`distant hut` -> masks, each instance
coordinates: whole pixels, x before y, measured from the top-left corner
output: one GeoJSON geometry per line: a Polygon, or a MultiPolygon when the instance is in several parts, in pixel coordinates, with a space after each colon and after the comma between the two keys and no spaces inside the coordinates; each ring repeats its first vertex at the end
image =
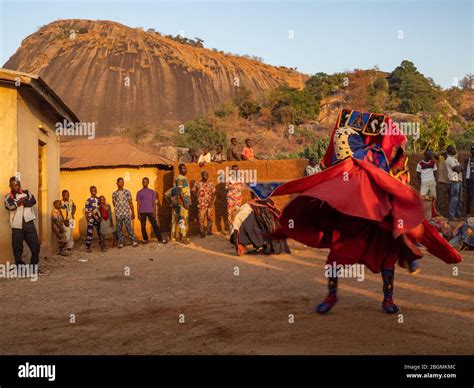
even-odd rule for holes
{"type": "MultiPolygon", "coordinates": [[[[142,179],[147,176],[150,180],[150,187],[156,191],[160,202],[158,213],[162,230],[169,230],[171,221],[171,214],[169,208],[163,205],[163,193],[171,187],[173,183],[172,161],[160,155],[141,147],[122,137],[105,137],[93,139],[78,139],[61,142],[61,169],[60,178],[61,190],[67,189],[77,206],[76,225],[74,232],[74,237],[85,236],[86,230],[86,224],[84,210],[85,201],[89,196],[89,187],[95,185],[98,190],[98,195],[104,195],[111,206],[112,204],[112,193],[117,189],[116,181],[119,176],[125,179],[125,188],[131,191],[136,210],[135,198],[137,191],[142,188],[142,179]]],[[[136,236],[141,239],[140,222],[136,218],[133,223],[136,236]]]]}

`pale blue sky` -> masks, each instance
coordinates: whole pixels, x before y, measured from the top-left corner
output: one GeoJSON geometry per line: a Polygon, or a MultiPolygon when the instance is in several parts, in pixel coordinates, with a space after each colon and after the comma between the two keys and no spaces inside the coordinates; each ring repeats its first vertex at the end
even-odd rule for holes
{"type": "Polygon", "coordinates": [[[43,25],[58,19],[79,18],[112,20],[133,27],[153,28],[165,34],[177,34],[182,30],[187,38],[201,37],[205,42],[205,46],[235,53],[260,56],[269,64],[296,67],[303,72],[311,74],[321,71],[330,73],[357,68],[367,69],[377,65],[383,70],[391,72],[404,58],[413,61],[420,71],[444,87],[450,87],[455,77],[459,79],[468,73],[474,73],[473,21],[474,15],[472,0],[358,1],[175,1],[44,1],[0,0],[0,64],[4,63],[16,50],[23,39],[43,25]],[[399,30],[403,31],[403,39],[399,39],[399,30]],[[294,31],[294,38],[290,39],[290,30],[294,31]]]}

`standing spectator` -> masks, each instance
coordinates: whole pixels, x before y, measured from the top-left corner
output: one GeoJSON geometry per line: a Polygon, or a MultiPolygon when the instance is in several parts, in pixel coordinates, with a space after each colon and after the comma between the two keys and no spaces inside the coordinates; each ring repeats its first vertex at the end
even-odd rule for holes
{"type": "Polygon", "coordinates": [[[99,211],[99,200],[97,196],[97,188],[91,185],[90,190],[91,197],[86,200],[85,207],[85,214],[87,222],[86,248],[88,253],[92,252],[91,248],[93,236],[94,229],[95,229],[99,239],[99,244],[101,248],[101,251],[106,251],[105,241],[101,232],[101,219],[99,211]]]}
{"type": "Polygon", "coordinates": [[[113,216],[111,206],[107,202],[105,196],[99,196],[99,209],[101,220],[101,233],[103,236],[104,241],[111,234],[113,241],[113,247],[117,246],[117,232],[113,220],[113,216]]]}
{"type": "Polygon", "coordinates": [[[171,241],[176,241],[177,237],[177,232],[179,232],[178,225],[177,209],[179,208],[178,197],[179,194],[176,185],[168,190],[164,195],[166,201],[171,209],[172,218],[171,223],[171,241]]]}
{"type": "Polygon", "coordinates": [[[62,213],[62,207],[61,200],[55,200],[53,203],[53,208],[51,214],[52,229],[55,236],[56,236],[59,255],[68,256],[71,252],[71,250],[67,248],[71,234],[66,231],[71,229],[65,225],[65,219],[62,213]]]}
{"type": "Polygon", "coordinates": [[[461,216],[461,204],[460,200],[462,187],[461,188],[462,176],[462,168],[459,162],[456,157],[457,152],[454,146],[451,145],[447,147],[447,152],[446,165],[448,173],[448,177],[450,182],[450,189],[449,212],[449,221],[460,220],[461,216]]]}
{"type": "Polygon", "coordinates": [[[74,202],[70,197],[70,194],[68,190],[63,190],[62,193],[61,205],[62,209],[65,209],[64,222],[67,228],[66,233],[67,234],[66,238],[68,241],[68,249],[72,250],[73,246],[74,246],[73,231],[75,227],[75,222],[74,218],[76,211],[76,206],[74,202]]]}
{"type": "Polygon", "coordinates": [[[310,176],[315,174],[321,172],[321,169],[317,162],[315,158],[311,157],[310,159],[309,157],[309,163],[307,167],[305,169],[305,176],[310,176]]]}
{"type": "Polygon", "coordinates": [[[420,196],[430,196],[432,200],[437,198],[436,192],[437,166],[433,158],[433,153],[429,150],[424,151],[424,159],[418,163],[416,169],[420,183],[420,196]]]}
{"type": "Polygon", "coordinates": [[[467,192],[467,198],[466,209],[467,217],[471,217],[471,208],[472,200],[474,197],[474,146],[471,146],[470,155],[466,161],[464,162],[465,180],[467,192]]]}
{"type": "Polygon", "coordinates": [[[148,243],[148,235],[146,229],[146,224],[147,218],[151,224],[157,240],[166,245],[167,240],[163,238],[157,222],[157,199],[156,192],[153,190],[148,188],[149,184],[149,178],[146,177],[142,179],[142,184],[143,188],[137,192],[136,198],[137,204],[137,212],[141,225],[141,230],[143,238],[143,243],[146,244],[148,243]]]}
{"type": "Polygon", "coordinates": [[[117,190],[112,195],[112,199],[116,220],[118,248],[123,248],[124,241],[123,226],[124,224],[129,237],[132,242],[133,247],[137,247],[139,245],[136,241],[131,221],[135,219],[132,196],[130,192],[124,188],[124,179],[120,177],[117,180],[117,190]]]}
{"type": "Polygon", "coordinates": [[[239,151],[238,148],[238,143],[236,138],[232,138],[231,141],[231,143],[227,151],[227,161],[239,161],[241,160],[241,156],[239,151]]]}
{"type": "Polygon", "coordinates": [[[242,196],[243,184],[242,180],[239,175],[239,169],[237,165],[232,165],[232,172],[230,177],[229,177],[225,187],[227,191],[226,196],[227,208],[228,222],[229,232],[233,222],[234,216],[238,211],[241,205],[242,201],[242,196]]]}
{"type": "Polygon", "coordinates": [[[182,156],[180,162],[183,163],[196,163],[198,159],[194,149],[193,148],[189,148],[187,152],[182,156]]]}
{"type": "Polygon", "coordinates": [[[213,221],[215,196],[216,190],[214,184],[208,180],[209,176],[207,171],[201,171],[201,176],[202,180],[196,183],[193,189],[193,193],[196,195],[198,207],[199,220],[199,224],[201,237],[205,237],[207,232],[207,235],[212,235],[212,227],[213,221]]]}
{"type": "Polygon", "coordinates": [[[209,163],[211,162],[211,158],[210,147],[206,146],[203,152],[199,157],[197,162],[201,168],[202,167],[207,163],[209,163]]]}
{"type": "Polygon", "coordinates": [[[30,263],[33,267],[33,271],[36,272],[39,260],[40,246],[39,238],[34,224],[35,216],[33,207],[36,203],[35,197],[27,190],[21,189],[21,182],[15,177],[11,177],[9,181],[10,191],[5,197],[5,208],[10,211],[10,223],[12,231],[12,247],[16,266],[25,265],[22,258],[23,254],[23,244],[25,241],[31,252],[31,258],[30,263]]]}
{"type": "Polygon", "coordinates": [[[434,156],[437,161],[438,174],[437,189],[437,205],[438,209],[443,216],[448,216],[448,208],[450,192],[450,182],[448,177],[448,173],[446,165],[447,151],[442,151],[439,155],[435,154],[434,156]]]}
{"type": "Polygon", "coordinates": [[[226,161],[226,157],[224,153],[223,152],[223,147],[220,143],[216,148],[216,152],[213,156],[211,161],[221,163],[226,161]]]}
{"type": "Polygon", "coordinates": [[[179,232],[179,241],[185,244],[190,243],[187,237],[189,221],[190,188],[186,177],[187,169],[184,164],[180,164],[178,168],[180,173],[176,179],[177,197],[177,205],[175,209],[177,224],[179,232]]]}
{"type": "Polygon", "coordinates": [[[247,139],[245,140],[246,148],[245,146],[242,152],[242,160],[246,160],[251,161],[256,159],[253,147],[253,143],[251,139],[247,139]]]}

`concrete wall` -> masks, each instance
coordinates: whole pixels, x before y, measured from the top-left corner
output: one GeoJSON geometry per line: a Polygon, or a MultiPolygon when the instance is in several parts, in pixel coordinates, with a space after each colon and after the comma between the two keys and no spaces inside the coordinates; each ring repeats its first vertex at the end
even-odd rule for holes
{"type": "MultiPolygon", "coordinates": [[[[187,177],[192,188],[195,181],[200,181],[200,177],[201,171],[206,170],[209,174],[209,180],[216,184],[215,222],[214,227],[214,232],[222,232],[225,227],[225,222],[227,215],[225,196],[225,183],[218,183],[218,178],[219,172],[225,170],[226,168],[230,169],[232,165],[237,164],[240,170],[256,171],[257,182],[274,181],[284,181],[296,179],[304,176],[304,170],[307,165],[307,160],[303,159],[292,159],[290,160],[266,160],[235,162],[215,163],[211,163],[201,167],[194,163],[190,164],[186,164],[188,170],[187,177]]],[[[199,233],[197,219],[197,208],[194,202],[190,210],[190,234],[194,234],[199,233]]],[[[274,197],[275,204],[282,209],[290,199],[290,196],[274,197]]],[[[244,189],[243,198],[244,203],[250,199],[250,191],[244,189]]],[[[178,174],[178,167],[179,163],[174,165],[174,181],[178,174]]]]}
{"type": "MultiPolygon", "coordinates": [[[[2,188],[1,193],[3,203],[3,197],[8,191],[8,179],[18,171],[17,160],[17,91],[15,87],[5,86],[0,86],[0,105],[1,109],[0,122],[0,132],[1,136],[0,147],[0,162],[1,166],[0,171],[0,180],[2,188]]],[[[11,236],[11,232],[9,220],[9,212],[5,210],[2,202],[0,213],[0,263],[12,259],[11,236]]]]}
{"type": "MultiPolygon", "coordinates": [[[[41,256],[47,255],[54,251],[53,238],[49,218],[52,207],[50,198],[57,195],[59,188],[59,143],[54,132],[55,117],[50,113],[41,110],[38,99],[32,91],[24,88],[16,88],[2,84],[0,88],[0,105],[6,108],[0,117],[0,132],[2,136],[0,147],[2,155],[0,178],[2,183],[2,196],[8,192],[8,178],[19,172],[21,175],[22,187],[31,191],[38,200],[42,196],[42,206],[35,207],[35,212],[37,216],[36,225],[41,234],[41,256]],[[45,144],[43,166],[44,180],[43,185],[45,189],[43,193],[39,193],[39,176],[38,155],[39,141],[45,144]]],[[[2,209],[0,217],[0,245],[1,251],[0,262],[11,261],[13,257],[11,246],[11,232],[8,217],[8,211],[2,209]]],[[[29,257],[29,251],[25,244],[25,256],[29,257]]]]}
{"type": "Polygon", "coordinates": [[[55,133],[56,117],[49,112],[41,110],[37,98],[30,89],[20,89],[18,101],[18,168],[21,174],[22,187],[31,190],[37,199],[38,203],[36,210],[37,217],[36,224],[40,238],[42,248],[41,255],[48,255],[56,251],[50,220],[50,215],[53,207],[52,203],[59,191],[59,180],[60,156],[59,141],[55,133]],[[42,152],[42,173],[43,179],[41,193],[39,186],[39,142],[43,143],[42,152]]]}
{"type": "MultiPolygon", "coordinates": [[[[160,224],[164,230],[169,230],[171,221],[170,212],[167,206],[163,206],[163,193],[171,187],[172,183],[172,172],[161,170],[155,167],[132,168],[132,167],[118,168],[106,168],[66,171],[61,171],[60,176],[60,191],[67,189],[70,193],[71,197],[75,202],[77,207],[76,218],[76,226],[74,232],[74,239],[85,238],[87,225],[85,218],[84,207],[86,199],[90,196],[89,189],[92,185],[96,186],[98,191],[98,195],[104,195],[113,210],[112,199],[112,194],[117,188],[116,183],[117,177],[123,177],[125,181],[125,188],[131,191],[134,203],[135,213],[136,211],[136,192],[142,188],[141,180],[145,177],[150,178],[150,187],[157,191],[159,199],[158,216],[160,224]]],[[[135,235],[140,239],[142,238],[139,219],[135,219],[133,223],[135,235]]],[[[151,232],[151,226],[148,224],[148,231],[151,232]]]]}

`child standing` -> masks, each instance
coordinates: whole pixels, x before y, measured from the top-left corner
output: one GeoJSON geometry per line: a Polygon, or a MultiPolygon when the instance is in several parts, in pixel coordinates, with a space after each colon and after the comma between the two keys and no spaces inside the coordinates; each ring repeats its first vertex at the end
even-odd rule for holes
{"type": "Polygon", "coordinates": [[[74,246],[73,232],[75,227],[75,222],[74,218],[76,210],[76,206],[74,202],[70,197],[70,194],[68,190],[62,190],[61,208],[65,210],[64,219],[64,223],[66,227],[66,237],[68,241],[66,248],[67,250],[71,251],[74,246]]]}
{"type": "Polygon", "coordinates": [[[111,206],[107,204],[105,196],[99,196],[99,210],[101,218],[101,223],[100,227],[102,235],[104,240],[111,235],[113,239],[113,247],[117,246],[117,234],[116,229],[113,222],[113,218],[111,206]]]}
{"type": "Polygon", "coordinates": [[[68,228],[65,224],[65,220],[61,210],[62,208],[61,201],[56,199],[53,203],[53,209],[51,215],[52,226],[53,232],[57,239],[58,249],[58,253],[63,256],[67,256],[70,254],[70,250],[68,251],[66,247],[68,241],[67,230],[68,228]]]}

